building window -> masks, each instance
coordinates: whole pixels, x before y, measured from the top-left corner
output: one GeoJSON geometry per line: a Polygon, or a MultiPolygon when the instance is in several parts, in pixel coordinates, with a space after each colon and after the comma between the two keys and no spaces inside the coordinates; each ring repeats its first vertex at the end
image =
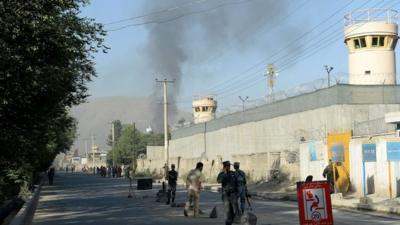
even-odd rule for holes
{"type": "Polygon", "coordinates": [[[392,38],[391,48],[394,49],[396,47],[397,39],[398,38],[392,38]]]}
{"type": "Polygon", "coordinates": [[[195,112],[199,112],[200,111],[200,107],[195,107],[195,112]]]}
{"type": "Polygon", "coordinates": [[[354,46],[356,49],[360,48],[360,44],[359,39],[354,39],[354,46]]]}
{"type": "Polygon", "coordinates": [[[366,72],[365,70],[365,75],[370,75],[371,73],[370,69],[369,71],[368,69],[366,72]]]}
{"type": "Polygon", "coordinates": [[[385,46],[385,36],[374,36],[373,35],[372,40],[371,46],[374,47],[381,47],[385,46]]]}
{"type": "Polygon", "coordinates": [[[364,37],[362,38],[360,38],[361,48],[365,48],[366,46],[366,41],[364,37]]]}
{"type": "Polygon", "coordinates": [[[380,36],[379,39],[379,46],[381,46],[381,47],[385,45],[384,43],[385,37],[384,36],[380,36]]]}
{"type": "Polygon", "coordinates": [[[373,38],[372,36],[372,47],[377,47],[378,45],[378,37],[374,36],[373,38]]]}

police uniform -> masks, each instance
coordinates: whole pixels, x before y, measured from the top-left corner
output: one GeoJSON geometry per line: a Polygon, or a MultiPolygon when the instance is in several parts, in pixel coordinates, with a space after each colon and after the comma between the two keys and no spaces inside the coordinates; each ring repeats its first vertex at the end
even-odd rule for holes
{"type": "Polygon", "coordinates": [[[174,203],[176,191],[177,184],[178,172],[174,170],[174,166],[172,169],[173,170],[168,171],[168,199],[166,204],[169,204],[171,199],[171,202],[174,203]]]}
{"type": "MultiPolygon", "coordinates": [[[[238,212],[237,207],[238,182],[234,172],[232,171],[228,171],[227,174],[224,170],[223,172],[220,172],[217,179],[218,183],[221,183],[222,191],[222,199],[224,206],[226,217],[225,223],[226,225],[230,225],[232,224],[237,213],[238,212]]],[[[229,166],[230,166],[230,162],[228,161],[224,161],[226,162],[223,162],[224,167],[229,166]]]]}
{"type": "Polygon", "coordinates": [[[236,169],[235,167],[235,173],[234,171],[238,184],[238,197],[240,200],[240,204],[241,212],[243,213],[245,208],[246,192],[246,183],[247,185],[246,177],[245,173],[241,170],[239,168],[240,165],[239,162],[235,162],[233,166],[238,168],[236,169]]]}

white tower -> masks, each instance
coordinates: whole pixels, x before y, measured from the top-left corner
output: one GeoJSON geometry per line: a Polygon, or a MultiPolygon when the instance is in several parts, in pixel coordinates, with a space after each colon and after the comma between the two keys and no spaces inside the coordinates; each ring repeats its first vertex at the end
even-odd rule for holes
{"type": "Polygon", "coordinates": [[[355,11],[345,16],[345,27],[344,31],[345,41],[349,51],[348,63],[349,77],[349,84],[368,85],[374,85],[387,84],[389,85],[396,84],[396,72],[395,49],[398,36],[398,27],[396,22],[398,11],[387,9],[369,9],[367,10],[355,11]]]}
{"type": "Polygon", "coordinates": [[[205,96],[201,97],[196,97],[193,101],[192,103],[193,113],[194,124],[200,123],[207,122],[211,120],[215,119],[215,115],[217,106],[217,102],[213,96],[205,96]]]}

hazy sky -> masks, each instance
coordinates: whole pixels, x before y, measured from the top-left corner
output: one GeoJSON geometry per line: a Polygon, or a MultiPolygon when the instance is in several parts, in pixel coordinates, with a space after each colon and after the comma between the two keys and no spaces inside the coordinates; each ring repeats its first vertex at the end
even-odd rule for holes
{"type": "Polygon", "coordinates": [[[90,4],[83,9],[82,14],[106,25],[108,32],[105,44],[111,48],[108,54],[99,54],[96,58],[96,67],[98,75],[90,85],[90,93],[93,97],[110,96],[148,96],[153,94],[155,77],[164,78],[162,74],[157,75],[160,62],[151,60],[155,50],[167,48],[174,50],[168,46],[154,46],[152,41],[161,39],[161,45],[169,42],[162,42],[163,37],[154,37],[161,34],[154,32],[155,27],[169,35],[177,33],[176,39],[169,37],[180,51],[173,54],[163,54],[161,59],[174,60],[177,55],[182,56],[179,61],[182,74],[180,85],[170,85],[170,89],[176,88],[178,107],[186,111],[190,111],[190,100],[193,95],[217,94],[220,109],[240,104],[239,95],[255,99],[266,95],[267,89],[264,76],[267,64],[274,62],[279,72],[276,89],[282,90],[327,76],[323,65],[328,64],[334,67],[333,76],[345,76],[347,72],[347,51],[343,41],[343,16],[350,11],[360,8],[385,8],[393,6],[396,10],[400,5],[400,1],[378,0],[286,0],[153,0],[92,0],[90,4]],[[164,22],[161,23],[138,25],[155,20],[164,22]],[[112,24],[112,22],[134,17],[138,18],[112,24]]]}

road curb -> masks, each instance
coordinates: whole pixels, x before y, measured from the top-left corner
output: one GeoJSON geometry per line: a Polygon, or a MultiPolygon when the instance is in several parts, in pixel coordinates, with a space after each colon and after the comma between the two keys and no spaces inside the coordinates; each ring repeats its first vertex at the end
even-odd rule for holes
{"type": "MultiPolygon", "coordinates": [[[[358,203],[349,203],[333,201],[332,206],[337,209],[349,209],[361,211],[379,212],[380,213],[396,215],[396,216],[400,215],[400,208],[399,206],[395,207],[379,205],[364,204],[358,203]]],[[[250,194],[255,197],[258,198],[266,200],[289,201],[297,202],[297,194],[295,193],[265,192],[259,192],[249,191],[250,194]]]]}
{"type": "Polygon", "coordinates": [[[249,194],[252,196],[267,200],[271,200],[290,201],[297,201],[297,195],[294,193],[290,193],[272,192],[261,192],[249,191],[249,194]]]}
{"type": "Polygon", "coordinates": [[[40,194],[42,187],[42,181],[36,188],[33,194],[25,203],[19,211],[12,220],[11,219],[10,225],[28,225],[32,224],[32,223],[34,216],[39,200],[40,194]]]}

